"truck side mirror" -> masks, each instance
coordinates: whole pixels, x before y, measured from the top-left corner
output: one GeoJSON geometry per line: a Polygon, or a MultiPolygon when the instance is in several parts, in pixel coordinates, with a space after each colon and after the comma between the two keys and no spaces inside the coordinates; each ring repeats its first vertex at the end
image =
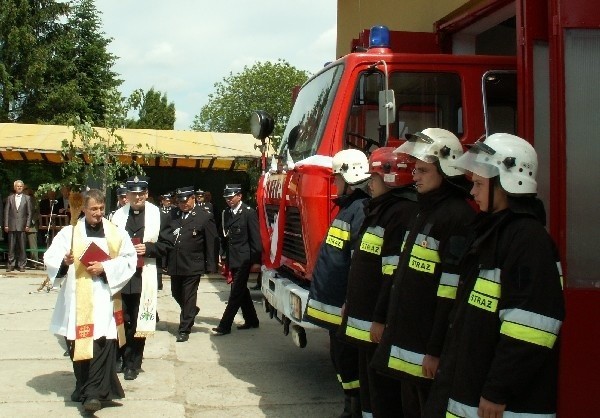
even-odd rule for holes
{"type": "Polygon", "coordinates": [[[294,150],[295,147],[299,138],[303,135],[303,129],[301,125],[297,125],[293,128],[292,128],[289,134],[287,142],[288,148],[290,150],[294,150]]]}
{"type": "Polygon", "coordinates": [[[379,92],[378,104],[379,106],[379,125],[386,126],[395,122],[396,111],[394,90],[391,89],[387,90],[383,90],[379,92]]]}
{"type": "Polygon", "coordinates": [[[268,137],[273,132],[274,126],[274,121],[272,117],[265,111],[260,110],[258,111],[254,111],[250,118],[250,122],[251,134],[257,139],[262,141],[268,137]]]}

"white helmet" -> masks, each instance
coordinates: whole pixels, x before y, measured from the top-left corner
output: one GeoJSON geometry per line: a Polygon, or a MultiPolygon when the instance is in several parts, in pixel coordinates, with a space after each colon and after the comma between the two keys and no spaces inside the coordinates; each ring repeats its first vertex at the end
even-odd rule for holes
{"type": "Polygon", "coordinates": [[[426,163],[434,163],[439,161],[439,166],[443,174],[448,177],[452,177],[462,175],[462,172],[453,167],[455,162],[463,153],[463,149],[459,140],[452,132],[439,128],[428,128],[420,132],[406,135],[407,141],[395,150],[396,153],[406,153],[426,163]]]}
{"type": "Polygon", "coordinates": [[[364,181],[370,178],[368,161],[367,157],[363,152],[356,149],[346,149],[335,154],[332,161],[332,168],[333,174],[341,174],[345,182],[350,185],[355,185],[364,181]]]}
{"type": "Polygon", "coordinates": [[[491,178],[499,176],[501,187],[508,193],[517,195],[526,194],[536,194],[537,190],[536,176],[538,164],[537,155],[533,147],[525,140],[512,134],[498,133],[490,136],[482,141],[478,141],[460,158],[456,162],[454,166],[464,172],[469,171],[485,178],[491,178]]]}

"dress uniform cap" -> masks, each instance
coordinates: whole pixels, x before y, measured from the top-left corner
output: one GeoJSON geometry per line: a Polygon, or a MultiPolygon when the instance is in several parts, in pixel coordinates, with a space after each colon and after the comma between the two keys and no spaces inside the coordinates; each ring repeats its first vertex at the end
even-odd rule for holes
{"type": "Polygon", "coordinates": [[[187,186],[183,187],[180,187],[176,189],[176,196],[177,200],[181,202],[185,202],[189,197],[189,196],[194,195],[194,187],[192,186],[187,186]]]}
{"type": "Polygon", "coordinates": [[[164,199],[169,199],[169,201],[172,197],[171,193],[163,193],[165,194],[161,194],[161,198],[164,199]]]}
{"type": "Polygon", "coordinates": [[[119,184],[119,185],[116,190],[116,195],[118,196],[122,196],[126,195],[127,191],[127,189],[124,184],[119,184]]]}
{"type": "Polygon", "coordinates": [[[202,196],[206,193],[201,189],[199,189],[195,191],[195,195],[198,196],[202,196]]]}
{"type": "Polygon", "coordinates": [[[241,193],[242,189],[240,184],[227,184],[225,187],[223,194],[223,197],[231,197],[239,193],[241,193]]]}
{"type": "Polygon", "coordinates": [[[145,176],[133,176],[128,178],[126,182],[126,186],[128,191],[133,192],[146,191],[148,188],[148,184],[149,178],[145,176]]]}

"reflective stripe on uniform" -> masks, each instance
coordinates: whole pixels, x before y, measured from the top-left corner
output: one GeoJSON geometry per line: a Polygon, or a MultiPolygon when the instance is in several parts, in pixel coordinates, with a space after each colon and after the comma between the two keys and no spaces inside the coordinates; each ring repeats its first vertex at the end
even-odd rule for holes
{"type": "Polygon", "coordinates": [[[470,294],[468,303],[473,306],[492,312],[497,312],[498,299],[501,297],[501,289],[500,280],[501,270],[497,269],[491,270],[487,269],[480,271],[473,290],[470,294]]]}
{"type": "MultiPolygon", "coordinates": [[[[470,406],[463,404],[452,399],[449,399],[446,418],[478,418],[478,407],[470,406]]],[[[525,413],[521,412],[519,413],[508,411],[504,411],[502,415],[503,418],[555,418],[557,414],[545,414],[525,413]]]]}
{"type": "Polygon", "coordinates": [[[360,250],[376,255],[380,255],[383,243],[383,238],[385,229],[379,226],[373,227],[368,227],[366,231],[363,235],[360,245],[360,250]]]}
{"type": "Polygon", "coordinates": [[[345,242],[350,240],[350,224],[339,219],[335,219],[329,229],[325,242],[330,245],[337,248],[342,249],[345,242]]]}
{"type": "Polygon", "coordinates": [[[500,311],[500,318],[502,322],[500,333],[511,337],[517,339],[534,344],[551,348],[554,346],[562,322],[556,319],[536,313],[520,309],[507,309],[500,311]]]}
{"type": "Polygon", "coordinates": [[[390,356],[388,362],[388,366],[392,369],[398,370],[417,377],[426,378],[423,374],[422,369],[423,360],[425,355],[409,351],[396,346],[391,346],[390,356]]]}
{"type": "Polygon", "coordinates": [[[418,234],[411,250],[411,256],[409,262],[409,267],[415,270],[428,273],[433,274],[437,263],[441,261],[438,251],[439,247],[439,241],[429,236],[422,234],[418,234]]]}
{"type": "Polygon", "coordinates": [[[362,418],[373,418],[374,416],[372,412],[369,412],[361,411],[362,415],[362,418]]]}
{"type": "Polygon", "coordinates": [[[459,275],[450,273],[443,272],[440,278],[440,283],[438,287],[437,296],[450,299],[456,299],[457,290],[459,279],[459,275]]]}
{"type": "Polygon", "coordinates": [[[348,382],[344,382],[342,379],[341,375],[337,374],[337,378],[338,380],[341,384],[343,389],[346,390],[355,389],[360,387],[360,383],[359,380],[356,380],[348,382]]]}
{"type": "Polygon", "coordinates": [[[562,270],[562,266],[559,260],[557,263],[556,263],[559,274],[561,289],[564,289],[564,279],[562,270]]]}
{"type": "Polygon", "coordinates": [[[356,318],[348,317],[347,324],[345,331],[345,334],[350,337],[367,342],[371,342],[370,335],[371,322],[357,319],[356,318]]]}
{"type": "Polygon", "coordinates": [[[313,318],[320,320],[324,322],[336,325],[341,325],[341,308],[334,306],[325,304],[317,301],[313,299],[309,299],[307,307],[306,315],[313,318]]]}
{"type": "Polygon", "coordinates": [[[390,256],[382,257],[382,273],[385,275],[393,275],[394,272],[399,262],[399,256],[395,255],[396,256],[390,256]]]}

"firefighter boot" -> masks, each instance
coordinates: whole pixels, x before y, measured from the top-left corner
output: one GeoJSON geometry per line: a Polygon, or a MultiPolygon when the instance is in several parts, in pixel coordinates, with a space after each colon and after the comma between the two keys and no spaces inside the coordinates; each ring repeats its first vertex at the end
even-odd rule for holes
{"type": "Polygon", "coordinates": [[[344,409],[342,413],[339,417],[340,418],[351,418],[352,416],[352,398],[350,395],[346,394],[344,396],[344,409]]]}
{"type": "Polygon", "coordinates": [[[361,418],[362,414],[360,402],[360,398],[357,393],[357,396],[345,394],[344,403],[344,409],[342,413],[339,418],[361,418]]]}

